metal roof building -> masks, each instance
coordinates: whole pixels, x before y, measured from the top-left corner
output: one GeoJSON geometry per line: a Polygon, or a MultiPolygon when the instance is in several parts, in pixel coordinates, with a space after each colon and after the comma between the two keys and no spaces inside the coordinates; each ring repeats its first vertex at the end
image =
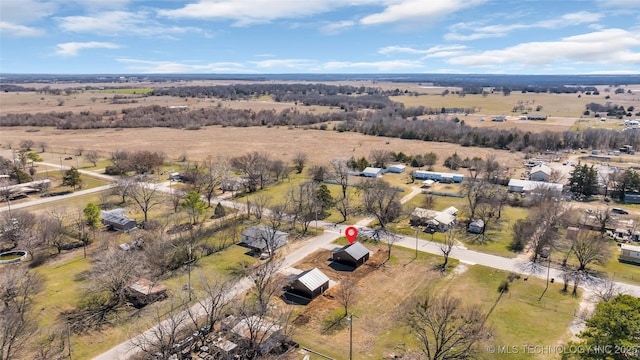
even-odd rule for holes
{"type": "Polygon", "coordinates": [[[363,245],[359,242],[355,242],[352,244],[348,245],[333,252],[333,261],[355,267],[357,267],[365,263],[369,259],[370,253],[368,249],[363,245]]]}
{"type": "Polygon", "coordinates": [[[127,232],[135,229],[137,224],[135,219],[131,219],[124,215],[127,211],[124,209],[115,209],[108,211],[101,211],[100,215],[102,224],[116,230],[121,230],[127,232]]]}
{"type": "Polygon", "coordinates": [[[302,272],[289,287],[290,292],[312,299],[320,295],[329,288],[329,283],[330,279],[321,271],[317,268],[316,268],[302,272]]]}

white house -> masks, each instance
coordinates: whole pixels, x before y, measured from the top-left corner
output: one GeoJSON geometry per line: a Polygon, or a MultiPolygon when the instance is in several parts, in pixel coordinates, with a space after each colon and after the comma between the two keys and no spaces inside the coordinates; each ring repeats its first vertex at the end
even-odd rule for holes
{"type": "Polygon", "coordinates": [[[636,264],[640,265],[640,246],[637,245],[621,244],[621,252],[619,256],[619,261],[622,262],[636,264]]]}
{"type": "Polygon", "coordinates": [[[413,172],[415,179],[422,180],[427,180],[442,181],[444,180],[448,182],[454,182],[458,183],[464,181],[464,174],[454,173],[435,172],[429,171],[417,170],[413,172]]]}
{"type": "Polygon", "coordinates": [[[442,211],[437,211],[416,207],[410,217],[410,223],[415,226],[426,225],[434,228],[442,232],[446,231],[455,225],[458,209],[452,206],[442,211]]]}
{"type": "Polygon", "coordinates": [[[551,174],[552,170],[548,165],[544,164],[539,164],[535,166],[530,170],[529,180],[534,181],[544,181],[544,182],[548,181],[551,174]]]}
{"type": "Polygon", "coordinates": [[[525,180],[515,179],[510,179],[508,186],[508,192],[515,192],[522,193],[531,192],[537,190],[549,190],[554,192],[561,193],[563,189],[563,184],[546,182],[525,180]]]}
{"type": "Polygon", "coordinates": [[[370,167],[366,167],[362,173],[363,176],[368,177],[372,177],[374,178],[382,176],[382,169],[380,168],[370,167]]]}

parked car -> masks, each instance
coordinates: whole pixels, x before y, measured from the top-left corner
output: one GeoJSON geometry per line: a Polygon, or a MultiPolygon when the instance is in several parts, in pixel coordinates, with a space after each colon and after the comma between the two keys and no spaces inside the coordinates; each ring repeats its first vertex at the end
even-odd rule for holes
{"type": "Polygon", "coordinates": [[[626,210],[619,208],[612,208],[612,210],[611,210],[613,213],[626,215],[630,213],[626,210]]]}

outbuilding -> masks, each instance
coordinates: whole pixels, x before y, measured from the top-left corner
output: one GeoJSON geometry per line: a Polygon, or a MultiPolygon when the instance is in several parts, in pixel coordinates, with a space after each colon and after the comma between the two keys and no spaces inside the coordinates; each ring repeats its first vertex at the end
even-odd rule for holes
{"type": "Polygon", "coordinates": [[[312,299],[320,295],[329,288],[330,279],[321,271],[317,268],[313,268],[313,269],[305,271],[299,274],[297,278],[289,285],[288,292],[310,299],[312,299]]]}
{"type": "Polygon", "coordinates": [[[384,171],[380,168],[372,167],[367,167],[363,170],[362,175],[366,177],[370,177],[374,178],[382,176],[382,171],[384,171]]]}
{"type": "Polygon", "coordinates": [[[137,223],[135,219],[131,219],[124,215],[126,213],[126,209],[114,209],[107,211],[101,211],[100,215],[102,224],[112,229],[116,230],[120,230],[126,232],[136,229],[137,223]]]}
{"type": "Polygon", "coordinates": [[[400,164],[394,164],[396,165],[392,165],[387,168],[387,172],[396,173],[401,173],[405,171],[406,167],[406,165],[400,164]]]}
{"type": "Polygon", "coordinates": [[[347,245],[341,248],[334,251],[332,255],[332,260],[335,262],[355,267],[357,267],[365,263],[370,258],[370,253],[368,249],[363,245],[359,242],[354,242],[353,244],[347,245]]]}
{"type": "Polygon", "coordinates": [[[167,290],[165,286],[156,283],[152,283],[149,279],[141,278],[134,283],[127,287],[126,292],[127,299],[136,307],[140,308],[154,302],[167,298],[167,290]]]}
{"type": "Polygon", "coordinates": [[[526,193],[538,190],[542,190],[551,191],[557,193],[561,193],[563,189],[563,184],[535,181],[515,179],[510,179],[508,186],[508,192],[526,193]]]}

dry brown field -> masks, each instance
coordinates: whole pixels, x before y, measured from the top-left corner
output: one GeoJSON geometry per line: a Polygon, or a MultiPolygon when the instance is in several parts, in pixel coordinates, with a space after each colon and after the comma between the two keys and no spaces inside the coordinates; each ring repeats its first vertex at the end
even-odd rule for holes
{"type": "MultiPolygon", "coordinates": [[[[48,152],[74,154],[76,148],[99,150],[106,158],[112,151],[120,149],[162,151],[167,155],[169,160],[176,160],[184,153],[190,161],[204,160],[207,156],[226,158],[239,155],[252,151],[267,152],[275,158],[290,160],[298,151],[308,154],[310,164],[325,164],[337,157],[368,157],[373,149],[381,149],[409,154],[421,154],[431,152],[438,154],[438,164],[441,165],[445,158],[456,152],[463,158],[477,156],[484,157],[490,153],[495,153],[500,162],[511,168],[522,165],[523,154],[484,148],[463,147],[455,144],[370,136],[354,133],[279,127],[254,127],[240,128],[212,126],[199,130],[185,130],[164,128],[112,129],[80,130],[63,130],[52,128],[36,128],[37,132],[26,132],[35,128],[22,127],[1,128],[0,148],[17,147],[21,140],[30,139],[37,143],[46,142],[51,150],[41,155],[46,161],[48,152]]],[[[58,163],[58,157],[54,155],[53,161],[58,163]]]]}

